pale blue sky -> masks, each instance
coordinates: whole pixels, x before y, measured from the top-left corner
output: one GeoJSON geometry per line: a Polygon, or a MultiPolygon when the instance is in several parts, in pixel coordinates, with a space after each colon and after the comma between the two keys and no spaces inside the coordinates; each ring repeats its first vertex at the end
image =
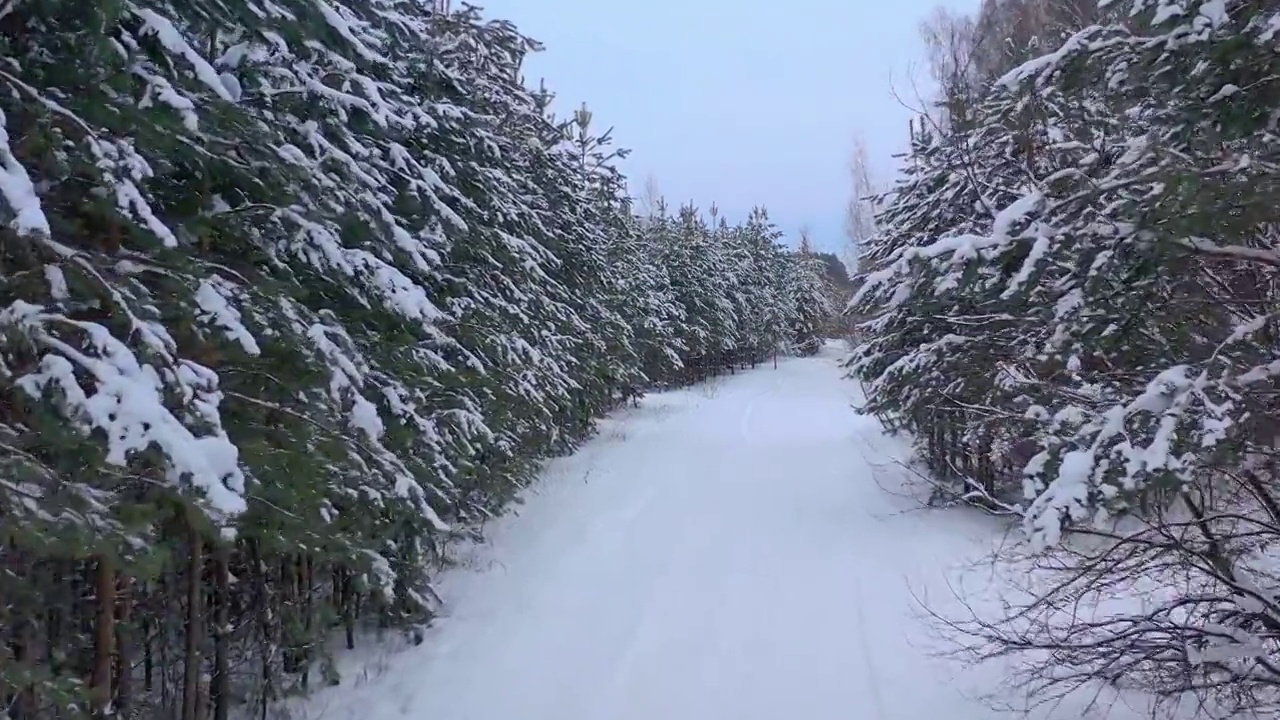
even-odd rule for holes
{"type": "Polygon", "coordinates": [[[714,200],[731,219],[745,215],[753,204],[764,203],[781,229],[791,235],[807,222],[817,245],[837,252],[843,244],[843,210],[849,187],[848,158],[855,133],[863,134],[880,177],[888,177],[896,164],[890,155],[904,148],[910,111],[892,96],[894,91],[916,105],[912,81],[927,92],[916,25],[939,3],[964,11],[977,6],[977,0],[522,0],[479,0],[489,17],[510,19],[526,34],[545,43],[546,50],[526,62],[525,78],[533,86],[542,77],[556,94],[558,111],[564,115],[585,100],[603,127],[614,126],[617,143],[633,150],[623,166],[637,195],[650,173],[669,202],[692,200],[704,209],[714,200]]]}

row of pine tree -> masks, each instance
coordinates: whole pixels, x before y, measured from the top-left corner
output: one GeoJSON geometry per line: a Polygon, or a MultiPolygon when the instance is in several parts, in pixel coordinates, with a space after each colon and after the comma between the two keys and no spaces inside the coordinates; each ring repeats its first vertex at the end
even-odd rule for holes
{"type": "Polygon", "coordinates": [[[987,0],[977,19],[943,18],[932,27],[944,103],[916,124],[900,181],[881,201],[878,236],[864,249],[854,306],[861,342],[851,363],[868,390],[868,410],[913,435],[937,482],[936,494],[1017,516],[1039,548],[1037,571],[1004,615],[965,626],[990,654],[1025,652],[1028,686],[1044,698],[1091,680],[1154,692],[1166,709],[1191,707],[1211,717],[1271,717],[1280,707],[1280,458],[1276,452],[1280,401],[1280,9],[1264,0],[1132,0],[1127,2],[987,0]]]}
{"type": "Polygon", "coordinates": [[[450,543],[473,535],[534,478],[542,459],[570,451],[591,432],[594,419],[653,387],[690,383],[788,351],[815,352],[832,311],[821,259],[787,249],[762,209],[737,226],[689,207],[636,217],[607,132],[598,132],[586,107],[565,119],[550,113],[551,93],[524,86],[520,63],[537,45],[507,23],[415,0],[2,0],[0,12],[0,464],[0,717],[15,720],[118,716],[188,720],[268,715],[274,701],[338,679],[329,660],[330,638],[353,647],[369,629],[414,635],[436,606],[429,581],[450,543]]]}

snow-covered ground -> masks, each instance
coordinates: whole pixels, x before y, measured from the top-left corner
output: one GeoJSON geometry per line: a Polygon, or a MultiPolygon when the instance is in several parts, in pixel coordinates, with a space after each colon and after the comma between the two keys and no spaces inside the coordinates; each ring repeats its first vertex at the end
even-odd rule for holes
{"type": "MultiPolygon", "coordinates": [[[[299,709],[304,717],[328,720],[407,718],[429,720],[837,720],[987,720],[995,716],[978,696],[994,691],[1000,680],[998,669],[965,670],[930,651],[938,645],[918,608],[920,598],[947,599],[943,575],[986,549],[999,533],[994,521],[960,511],[924,512],[881,486],[902,480],[891,460],[903,451],[874,421],[854,414],[857,385],[841,377],[838,346],[830,345],[816,358],[790,359],[701,387],[656,395],[604,422],[601,433],[574,456],[555,461],[519,511],[488,528],[491,543],[472,549],[463,567],[445,574],[438,585],[447,607],[422,644],[382,663],[380,670],[321,693],[299,709]]],[[[1079,705],[1038,713],[1039,717],[1082,718],[1079,705]]]]}

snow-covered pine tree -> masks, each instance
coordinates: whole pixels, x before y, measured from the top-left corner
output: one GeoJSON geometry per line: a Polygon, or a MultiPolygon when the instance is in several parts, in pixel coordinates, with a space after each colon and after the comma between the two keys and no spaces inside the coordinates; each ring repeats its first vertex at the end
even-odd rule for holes
{"type": "Polygon", "coordinates": [[[710,209],[710,223],[705,239],[706,245],[703,251],[709,265],[712,286],[708,288],[712,296],[713,328],[719,340],[710,360],[710,367],[716,372],[727,370],[733,373],[742,344],[744,321],[741,315],[744,280],[738,274],[741,250],[735,243],[736,234],[729,226],[726,218],[721,215],[718,207],[713,204],[710,209]]]}
{"type": "MultiPolygon", "coordinates": [[[[410,140],[428,119],[395,83],[403,79],[377,48],[390,49],[387,27],[418,34],[423,16],[354,25],[352,9],[321,3],[273,8],[247,28],[251,7],[120,3],[99,6],[35,2],[8,18],[24,31],[6,35],[5,113],[7,170],[16,181],[3,198],[13,217],[6,246],[22,250],[7,271],[12,301],[5,312],[7,389],[14,407],[30,409],[8,426],[30,481],[16,495],[36,498],[35,515],[64,518],[50,492],[78,486],[103,518],[76,520],[76,550],[33,543],[15,544],[18,585],[46,593],[51,578],[76,578],[71,558],[92,555],[99,607],[108,602],[101,589],[125,584],[134,623],[161,629],[138,648],[120,638],[113,654],[110,613],[99,614],[92,704],[101,706],[106,685],[117,687],[116,707],[155,700],[130,696],[131,683],[102,676],[102,657],[131,668],[137,654],[187,658],[161,668],[157,687],[183,686],[163,716],[195,713],[199,678],[213,642],[216,706],[225,713],[228,644],[260,637],[261,654],[297,668],[307,660],[305,629],[313,625],[287,593],[245,604],[282,617],[274,627],[246,623],[239,639],[204,631],[202,566],[212,554],[219,614],[231,605],[225,580],[233,564],[245,597],[261,588],[309,586],[317,570],[356,577],[385,611],[414,597],[412,577],[393,577],[386,542],[397,543],[393,558],[417,574],[419,537],[443,528],[422,486],[437,479],[436,450],[411,432],[405,454],[390,446],[364,387],[384,360],[410,360],[397,379],[412,381],[416,344],[447,343],[433,326],[440,316],[423,285],[434,275],[434,214],[391,213],[399,164],[413,193],[410,140]],[[185,597],[186,639],[175,627],[165,595],[185,597]],[[372,331],[421,338],[406,345],[367,342],[372,331]],[[82,462],[63,466],[43,459],[78,457],[82,462]]],[[[81,642],[75,608],[63,607],[56,619],[21,626],[20,653],[36,668],[81,642]]],[[[25,713],[76,700],[78,667],[74,663],[19,691],[25,713]]]]}
{"type": "MultiPolygon", "coordinates": [[[[308,683],[323,638],[336,624],[353,644],[360,625],[401,626],[422,620],[433,607],[426,576],[447,538],[500,510],[542,457],[574,443],[621,390],[640,380],[631,326],[645,327],[651,366],[672,362],[675,315],[658,272],[643,289],[654,316],[620,317],[619,279],[605,272],[634,221],[621,186],[606,167],[591,177],[537,96],[517,82],[520,60],[536,46],[505,23],[485,23],[473,9],[437,15],[415,2],[129,2],[94,4],[33,0],[3,14],[1,87],[4,238],[3,381],[3,556],[0,691],[12,717],[32,718],[81,706],[160,717],[227,716],[233,702],[267,703],[308,683]]],[[[653,266],[640,241],[633,264],[653,266]]]]}
{"type": "Polygon", "coordinates": [[[815,354],[820,350],[830,324],[829,319],[834,314],[833,293],[826,281],[824,262],[813,253],[807,233],[802,232],[799,247],[796,252],[790,254],[784,268],[784,290],[792,307],[790,344],[797,354],[804,356],[815,354]]]}
{"type": "Polygon", "coordinates": [[[743,286],[744,302],[744,338],[743,347],[748,356],[744,359],[754,365],[770,357],[785,341],[789,328],[790,306],[782,284],[782,261],[784,249],[779,242],[783,234],[769,220],[764,208],[754,208],[743,225],[738,228],[737,243],[740,255],[738,275],[743,286]]]}
{"type": "Polygon", "coordinates": [[[1039,196],[1027,192],[1031,178],[1049,176],[1061,148],[1083,155],[1086,145],[1066,142],[1060,95],[1001,96],[972,106],[945,131],[922,120],[898,184],[882,201],[880,228],[862,259],[869,269],[850,307],[862,319],[862,340],[849,361],[855,372],[868,380],[868,411],[882,418],[890,427],[909,430],[943,491],[997,506],[1016,500],[1022,489],[1016,473],[1001,463],[1009,445],[1029,432],[985,408],[1025,403],[1027,388],[1018,386],[1038,362],[1034,339],[1045,327],[1020,316],[1009,284],[1027,247],[1021,244],[1001,263],[986,266],[973,260],[991,241],[983,239],[1027,232],[1027,214],[1038,208],[1039,196]]]}
{"type": "MultiPolygon", "coordinates": [[[[578,204],[595,212],[595,216],[585,219],[586,226],[598,233],[593,243],[594,264],[586,265],[564,258],[566,265],[574,265],[577,271],[599,283],[598,290],[588,295],[575,290],[575,296],[597,298],[598,306],[592,314],[596,319],[588,324],[600,335],[599,359],[609,363],[600,369],[601,381],[598,388],[607,395],[596,400],[593,414],[626,395],[648,385],[650,381],[644,372],[645,317],[648,312],[661,313],[649,294],[654,291],[644,283],[650,276],[638,272],[644,261],[635,239],[637,228],[626,193],[625,179],[611,162],[627,155],[627,150],[611,149],[611,129],[597,136],[591,126],[592,114],[584,103],[566,127],[581,174],[586,201],[578,204]]],[[[650,342],[662,342],[657,337],[650,342]]]]}
{"type": "MultiPolygon", "coordinates": [[[[912,159],[925,171],[911,176],[890,205],[877,268],[868,275],[857,307],[874,315],[856,367],[870,382],[873,402],[920,435],[959,428],[960,443],[972,443],[974,430],[1031,446],[999,450],[1023,476],[1024,501],[1001,506],[1022,514],[1031,540],[1050,551],[1062,574],[1046,579],[1047,594],[1019,601],[1017,621],[976,623],[971,629],[993,652],[1048,649],[1027,667],[1043,693],[1098,678],[1154,691],[1174,704],[1191,692],[1214,713],[1272,712],[1279,706],[1276,638],[1280,636],[1280,577],[1266,557],[1277,543],[1272,375],[1280,352],[1274,332],[1276,261],[1275,110],[1280,98],[1276,13],[1266,2],[1115,2],[1107,24],[1086,29],[996,81],[967,128],[941,140],[941,148],[974,147],[963,134],[976,133],[1020,162],[987,164],[971,180],[946,174],[919,145],[912,159]],[[1103,603],[1120,586],[1150,588],[1152,601],[1138,615],[1103,603]],[[989,196],[1000,191],[989,205],[944,202],[948,197],[989,196]],[[959,410],[960,422],[936,420],[938,404],[959,410]],[[1056,610],[1066,604],[1097,609],[1068,618],[1056,610]],[[1062,544],[1064,530],[1093,540],[1062,544]]],[[[991,500],[991,487],[970,487],[977,496],[991,500]]],[[[970,444],[959,457],[982,457],[970,444]]]]}
{"type": "Polygon", "coordinates": [[[675,382],[684,369],[682,358],[689,352],[680,335],[686,316],[675,294],[668,268],[663,261],[664,253],[657,236],[634,215],[628,215],[622,221],[617,233],[612,236],[611,253],[613,268],[618,277],[621,289],[620,300],[624,306],[620,310],[631,327],[643,374],[649,383],[662,386],[675,382]]]}
{"type": "Polygon", "coordinates": [[[686,205],[678,212],[678,226],[680,230],[680,241],[690,263],[691,279],[697,278],[688,288],[693,316],[700,318],[707,328],[708,340],[700,357],[693,360],[692,365],[699,368],[704,377],[716,374],[732,365],[732,357],[739,342],[739,320],[735,312],[735,280],[728,247],[725,241],[728,234],[727,226],[713,204],[709,223],[692,205],[686,205]]]}
{"type": "Polygon", "coordinates": [[[598,135],[587,111],[559,120],[548,111],[549,93],[524,87],[519,66],[538,45],[505,23],[410,0],[126,1],[103,3],[27,0],[0,5],[0,181],[4,304],[0,311],[0,460],[0,528],[0,706],[21,720],[112,710],[137,717],[224,718],[337,678],[323,651],[328,634],[339,627],[353,646],[362,628],[409,628],[428,618],[435,604],[428,581],[448,542],[501,511],[545,457],[573,448],[600,414],[652,384],[679,382],[689,366],[702,376],[775,344],[792,325],[794,298],[785,295],[788,261],[762,211],[744,227],[705,221],[690,209],[643,227],[634,215],[607,131],[598,135]]]}
{"type": "Polygon", "coordinates": [[[683,209],[681,217],[672,217],[660,206],[658,217],[652,218],[645,231],[652,238],[671,286],[673,299],[680,309],[680,314],[683,318],[677,339],[684,351],[681,360],[684,382],[693,382],[706,376],[705,359],[717,344],[712,327],[711,300],[705,284],[706,277],[698,272],[708,272],[710,266],[700,255],[704,245],[701,234],[707,230],[691,209],[683,209]]]}

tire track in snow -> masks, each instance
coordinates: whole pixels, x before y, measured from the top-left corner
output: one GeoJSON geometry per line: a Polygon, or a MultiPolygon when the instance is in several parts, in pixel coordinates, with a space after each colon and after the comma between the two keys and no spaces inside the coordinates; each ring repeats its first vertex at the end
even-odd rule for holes
{"type": "Polygon", "coordinates": [[[854,594],[857,599],[855,607],[858,641],[865,666],[866,678],[869,691],[875,712],[875,717],[880,720],[886,717],[885,710],[885,702],[880,690],[881,681],[878,676],[874,657],[868,639],[867,625],[864,608],[865,598],[862,575],[860,571],[854,576],[855,587],[854,594]]]}
{"type": "Polygon", "coordinates": [[[747,440],[753,440],[754,437],[751,431],[751,421],[759,400],[767,396],[774,394],[781,385],[782,381],[781,376],[775,378],[772,385],[764,389],[753,394],[747,403],[741,414],[739,422],[739,434],[742,439],[747,440]]]}

